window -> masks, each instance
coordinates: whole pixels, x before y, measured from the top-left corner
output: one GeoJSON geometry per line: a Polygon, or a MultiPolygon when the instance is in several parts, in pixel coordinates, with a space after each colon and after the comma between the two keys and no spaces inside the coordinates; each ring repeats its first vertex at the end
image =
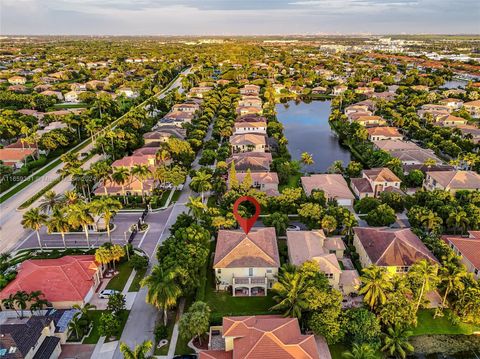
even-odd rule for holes
{"type": "Polygon", "coordinates": [[[272,273],[272,269],[267,269],[266,272],[268,273],[272,273]]]}
{"type": "Polygon", "coordinates": [[[475,269],[474,272],[476,276],[479,272],[479,269],[475,269]]]}
{"type": "Polygon", "coordinates": [[[217,273],[220,274],[221,274],[221,269],[217,269],[217,273]]]}
{"type": "Polygon", "coordinates": [[[249,268],[249,275],[250,277],[253,276],[253,268],[249,268]]]}
{"type": "Polygon", "coordinates": [[[396,273],[404,273],[408,272],[409,268],[408,266],[398,266],[400,267],[396,267],[396,273]]]}
{"type": "Polygon", "coordinates": [[[327,278],[328,279],[333,279],[333,273],[325,273],[325,275],[327,278]]]}

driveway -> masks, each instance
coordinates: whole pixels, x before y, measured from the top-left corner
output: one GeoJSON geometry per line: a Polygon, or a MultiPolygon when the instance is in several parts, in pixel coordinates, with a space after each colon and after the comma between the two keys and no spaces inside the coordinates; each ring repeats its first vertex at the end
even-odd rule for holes
{"type": "Polygon", "coordinates": [[[93,353],[95,346],[94,344],[62,344],[61,347],[62,351],[58,359],[67,359],[71,358],[82,359],[89,359],[93,353]]]}

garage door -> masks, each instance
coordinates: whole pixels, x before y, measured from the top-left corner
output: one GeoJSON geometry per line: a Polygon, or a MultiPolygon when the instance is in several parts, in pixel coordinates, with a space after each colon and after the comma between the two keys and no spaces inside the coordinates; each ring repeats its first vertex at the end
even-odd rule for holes
{"type": "Polygon", "coordinates": [[[338,205],[345,206],[352,206],[353,204],[351,199],[337,199],[338,205]]]}

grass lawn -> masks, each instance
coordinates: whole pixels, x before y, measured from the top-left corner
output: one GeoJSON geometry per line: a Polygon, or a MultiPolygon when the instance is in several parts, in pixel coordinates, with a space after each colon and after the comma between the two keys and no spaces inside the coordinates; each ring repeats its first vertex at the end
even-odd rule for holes
{"type": "Polygon", "coordinates": [[[480,327],[473,325],[469,324],[461,323],[457,325],[451,323],[451,322],[446,315],[442,317],[433,318],[434,310],[430,309],[424,309],[419,311],[418,316],[418,323],[417,327],[412,329],[413,334],[414,336],[430,334],[457,334],[470,335],[476,331],[480,331],[480,327]]]}
{"type": "Polygon", "coordinates": [[[169,203],[177,202],[182,192],[183,191],[177,190],[176,190],[172,197],[171,202],[169,203]]]}
{"type": "Polygon", "coordinates": [[[331,354],[332,359],[342,359],[342,353],[350,349],[344,344],[342,343],[336,343],[338,344],[329,345],[329,349],[331,354]]]}
{"type": "Polygon", "coordinates": [[[85,103],[62,103],[58,104],[54,104],[55,109],[62,108],[60,109],[77,108],[82,108],[89,107],[89,105],[85,103]]]}
{"type": "Polygon", "coordinates": [[[130,292],[137,292],[139,291],[141,287],[140,285],[140,281],[144,278],[147,268],[145,268],[136,272],[136,274],[128,290],[130,292]]]}
{"type": "MultiPolygon", "coordinates": [[[[168,319],[167,326],[167,330],[168,336],[166,339],[168,340],[168,344],[164,347],[160,348],[155,347],[154,355],[167,355],[168,353],[169,348],[175,322],[176,315],[170,314],[168,319]]],[[[154,344],[157,345],[158,343],[154,344]]]]}
{"type": "Polygon", "coordinates": [[[205,301],[210,306],[212,313],[212,319],[215,321],[224,316],[239,315],[262,314],[266,314],[272,306],[276,304],[272,298],[272,294],[270,291],[267,296],[255,297],[234,297],[227,292],[215,292],[213,273],[210,271],[207,281],[207,287],[205,295],[205,301]]]}
{"type": "Polygon", "coordinates": [[[163,192],[160,198],[158,208],[160,208],[164,207],[169,196],[170,196],[171,190],[168,190],[163,192]]]}
{"type": "Polygon", "coordinates": [[[175,353],[176,355],[180,355],[191,354],[195,352],[188,346],[188,344],[189,340],[182,338],[179,334],[176,346],[175,353]]]}
{"type": "MultiPolygon", "coordinates": [[[[106,310],[93,310],[95,311],[90,311],[89,315],[93,322],[93,328],[91,331],[89,336],[84,339],[83,344],[96,344],[100,337],[99,328],[100,318],[103,312],[104,313],[110,312],[106,310]]],[[[120,315],[120,319],[121,323],[118,337],[120,337],[125,325],[129,315],[130,311],[124,310],[120,315]]]]}
{"type": "Polygon", "coordinates": [[[280,193],[284,188],[295,188],[299,186],[300,177],[303,175],[300,173],[296,173],[298,174],[292,175],[290,176],[288,182],[285,184],[283,184],[279,185],[279,189],[280,193]]]}
{"type": "Polygon", "coordinates": [[[109,281],[106,287],[106,289],[112,289],[116,290],[121,291],[123,290],[128,279],[133,269],[129,264],[128,262],[124,262],[119,265],[117,265],[117,269],[119,273],[109,281]]]}

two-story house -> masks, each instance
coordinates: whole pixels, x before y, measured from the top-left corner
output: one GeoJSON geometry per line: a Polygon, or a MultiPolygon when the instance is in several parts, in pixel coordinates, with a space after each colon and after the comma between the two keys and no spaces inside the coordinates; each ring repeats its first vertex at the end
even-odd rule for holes
{"type": "Polygon", "coordinates": [[[392,191],[401,192],[400,188],[401,180],[388,168],[372,168],[374,169],[362,170],[362,178],[352,178],[351,181],[352,189],[356,196],[361,199],[365,197],[378,197],[383,191],[392,191]]]}
{"type": "MultiPolygon", "coordinates": [[[[276,172],[251,172],[250,174],[252,181],[252,187],[257,189],[268,194],[269,195],[274,196],[279,194],[278,190],[279,180],[278,176],[276,172]]],[[[236,176],[238,183],[242,183],[249,172],[242,172],[236,174],[236,176]]],[[[230,188],[231,184],[231,180],[229,177],[228,183],[230,188]]]]}
{"type": "Polygon", "coordinates": [[[267,138],[265,134],[245,133],[247,134],[235,134],[230,137],[230,143],[232,147],[234,153],[241,152],[266,152],[267,148],[267,138]]]}
{"type": "Polygon", "coordinates": [[[474,275],[476,279],[480,279],[480,231],[469,231],[469,237],[459,236],[445,235],[441,237],[452,249],[457,255],[461,256],[461,261],[466,267],[468,271],[474,275]]]}
{"type": "Polygon", "coordinates": [[[253,229],[246,235],[242,230],[220,230],[218,234],[213,267],[215,274],[218,289],[222,290],[226,290],[231,288],[233,296],[264,296],[276,280],[276,276],[280,265],[279,255],[275,230],[273,227],[253,229]]]}
{"type": "Polygon", "coordinates": [[[459,190],[480,190],[480,175],[473,171],[462,171],[458,170],[456,171],[427,171],[423,187],[427,190],[446,190],[454,193],[459,190]]]}

